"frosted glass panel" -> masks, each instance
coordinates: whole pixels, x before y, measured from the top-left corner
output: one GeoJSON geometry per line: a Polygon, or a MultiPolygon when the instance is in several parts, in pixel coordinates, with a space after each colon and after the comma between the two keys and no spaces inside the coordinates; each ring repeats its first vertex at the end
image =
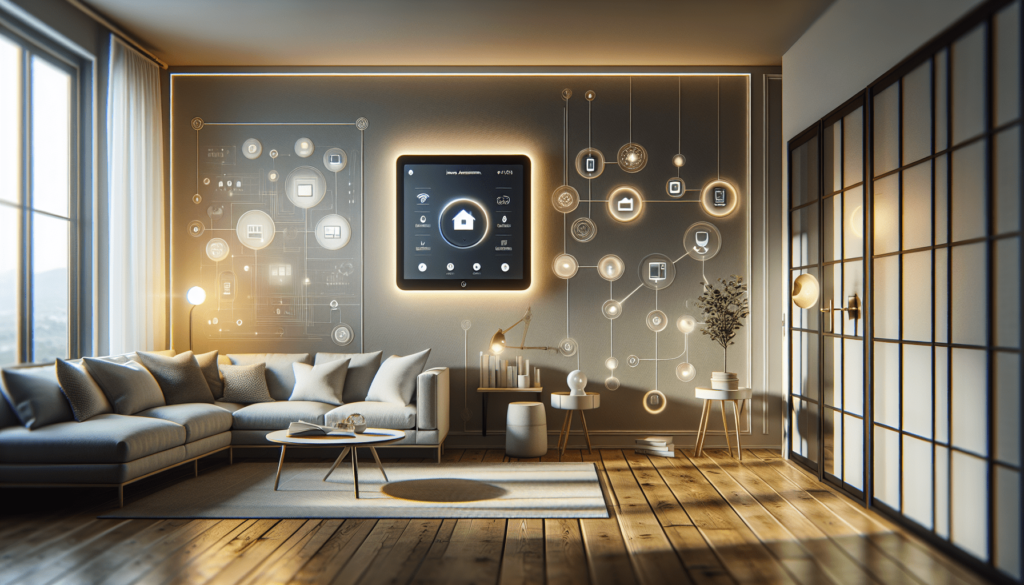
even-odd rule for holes
{"type": "Polygon", "coordinates": [[[836,337],[826,336],[821,340],[824,347],[823,355],[825,360],[824,371],[824,383],[822,395],[822,403],[831,406],[840,406],[842,402],[842,339],[836,337]]]}
{"type": "Polygon", "coordinates": [[[1020,341],[1020,259],[1019,255],[1020,247],[1020,237],[1006,239],[995,241],[995,258],[996,272],[995,276],[996,314],[994,321],[996,345],[1003,347],[1019,347],[1020,341]]]}
{"type": "Polygon", "coordinates": [[[899,166],[898,134],[899,126],[899,84],[893,84],[874,97],[874,166],[873,170],[876,176],[895,169],[899,166]]]}
{"type": "Polygon", "coordinates": [[[819,367],[818,356],[819,347],[817,334],[794,332],[793,336],[792,359],[792,369],[793,373],[792,388],[793,394],[801,395],[816,400],[818,399],[818,371],[819,367]]]}
{"type": "Polygon", "coordinates": [[[878,426],[874,426],[874,483],[875,497],[896,510],[900,510],[900,434],[878,426]]]}
{"type": "MultiPolygon", "coordinates": [[[[21,168],[22,158],[20,154],[22,149],[21,140],[21,98],[23,91],[21,84],[21,70],[22,54],[19,46],[0,34],[0,77],[5,81],[0,87],[0,200],[16,203],[20,201],[21,168]]],[[[0,363],[9,364],[17,361],[17,358],[11,359],[0,357],[0,363]]],[[[3,329],[4,339],[10,325],[4,324],[3,329]]],[[[0,354],[5,354],[4,350],[0,348],[0,354]]]]}
{"type": "Polygon", "coordinates": [[[943,150],[948,147],[948,129],[947,118],[948,114],[947,81],[948,50],[944,49],[935,55],[935,124],[936,150],[943,150]]]}
{"type": "Polygon", "coordinates": [[[931,163],[922,163],[903,171],[903,187],[902,191],[903,245],[904,250],[924,247],[932,245],[932,209],[931,200],[932,174],[931,163]]]}
{"type": "Polygon", "coordinates": [[[844,164],[844,174],[843,179],[844,187],[863,182],[863,108],[859,108],[844,118],[844,150],[843,154],[844,164]]]}
{"type": "Polygon", "coordinates": [[[944,347],[934,347],[934,368],[933,372],[935,384],[935,440],[947,444],[949,440],[949,412],[948,408],[949,398],[949,350],[944,347]]]}
{"type": "Polygon", "coordinates": [[[823,411],[824,441],[824,471],[841,479],[843,466],[842,457],[843,453],[842,440],[842,413],[826,407],[823,411]]]}
{"type": "Polygon", "coordinates": [[[903,78],[903,164],[905,165],[921,159],[931,154],[932,125],[931,98],[931,62],[927,61],[903,78]]]}
{"type": "Polygon", "coordinates": [[[863,256],[864,238],[864,223],[865,217],[863,203],[863,187],[856,187],[844,193],[844,255],[846,259],[859,258],[863,256]]]}
{"type": "Polygon", "coordinates": [[[952,455],[952,492],[955,496],[952,503],[952,542],[982,560],[987,560],[988,534],[987,516],[988,488],[986,464],[984,460],[954,451],[952,455]]]}
{"type": "Polygon", "coordinates": [[[792,452],[806,457],[807,449],[806,443],[803,434],[803,430],[799,421],[801,420],[804,402],[797,398],[792,398],[793,409],[791,415],[791,450],[792,452]]]}
{"type": "Polygon", "coordinates": [[[996,352],[995,357],[995,408],[996,420],[995,437],[996,459],[1017,466],[1021,464],[1020,453],[1020,402],[1021,382],[1020,359],[1017,353],[996,352]]]}
{"type": "Polygon", "coordinates": [[[961,344],[986,345],[988,285],[985,245],[981,243],[952,247],[952,307],[953,311],[952,332],[953,342],[961,344]]]}
{"type": "Polygon", "coordinates": [[[864,415],[864,384],[863,341],[846,339],[844,343],[844,384],[843,407],[847,412],[858,415],[864,415]]]}
{"type": "Polygon", "coordinates": [[[1021,546],[1020,535],[1021,531],[1020,522],[1021,515],[1020,504],[1020,473],[1000,466],[996,466],[995,473],[995,564],[1000,570],[1018,580],[1021,578],[1021,546]]]}
{"type": "Polygon", "coordinates": [[[949,239],[948,180],[948,156],[944,155],[934,159],[935,205],[935,220],[934,235],[936,244],[948,243],[949,239]]]}
{"type": "Polygon", "coordinates": [[[948,326],[949,322],[948,303],[948,259],[949,251],[945,248],[935,250],[935,285],[934,289],[935,299],[935,342],[948,342],[948,326]]]}
{"type": "Polygon", "coordinates": [[[984,61],[984,26],[980,25],[954,43],[952,47],[952,69],[953,143],[957,144],[984,131],[985,70],[984,61]]]}
{"type": "Polygon", "coordinates": [[[900,279],[899,256],[888,256],[874,260],[875,275],[874,288],[874,300],[875,304],[874,319],[875,336],[888,339],[899,339],[900,309],[900,300],[899,291],[900,279]]]}
{"type": "Polygon", "coordinates": [[[33,269],[32,359],[35,363],[52,362],[57,358],[68,359],[69,346],[69,266],[71,254],[69,244],[69,221],[38,213],[33,214],[33,269]]]}
{"type": "Polygon", "coordinates": [[[900,364],[900,344],[876,342],[874,346],[874,421],[896,428],[900,428],[900,364]]]}
{"type": "Polygon", "coordinates": [[[824,217],[823,222],[823,260],[827,262],[841,259],[843,247],[842,239],[843,233],[842,193],[823,200],[824,217]]]}
{"type": "Polygon", "coordinates": [[[862,312],[860,318],[855,321],[848,318],[848,312],[840,318],[837,314],[837,323],[841,320],[843,324],[843,334],[860,337],[864,334],[865,315],[867,311],[863,271],[863,261],[844,262],[843,295],[842,293],[843,306],[847,305],[849,296],[856,294],[862,303],[862,312]]]}
{"type": "Polygon", "coordinates": [[[841,122],[823,128],[823,151],[822,158],[823,186],[825,195],[842,189],[842,181],[841,177],[842,169],[841,161],[842,135],[841,122]]]}
{"type": "Polygon", "coordinates": [[[926,251],[907,254],[903,255],[903,339],[914,341],[931,341],[932,335],[931,327],[932,307],[932,267],[931,252],[926,251]]]}
{"type": "Polygon", "coordinates": [[[944,538],[949,538],[949,457],[949,449],[936,445],[935,450],[935,530],[938,535],[944,538]]]}
{"type": "Polygon", "coordinates": [[[818,446],[818,410],[816,405],[794,398],[793,431],[793,450],[813,461],[817,461],[819,455],[818,446]]]}
{"type": "Polygon", "coordinates": [[[806,143],[795,149],[790,153],[791,175],[791,208],[818,198],[818,138],[814,137],[806,143]]]}
{"type": "Polygon", "coordinates": [[[1005,233],[1017,231],[1020,225],[1020,200],[1021,196],[1020,185],[1020,131],[1019,126],[996,134],[995,141],[994,180],[995,228],[997,233],[1005,233]]]}
{"type": "MultiPolygon", "coordinates": [[[[71,180],[71,138],[72,80],[70,75],[37,55],[31,58],[32,154],[31,182],[32,192],[32,206],[36,209],[65,217],[69,216],[71,180]]],[[[32,355],[35,361],[45,361],[55,355],[61,355],[58,349],[56,353],[44,351],[42,355],[32,355]]]]}
{"type": "Polygon", "coordinates": [[[874,254],[883,254],[900,250],[899,231],[900,223],[899,206],[898,175],[891,175],[876,182],[874,188],[874,254]]]}
{"type": "Polygon", "coordinates": [[[1020,2],[1016,2],[995,15],[994,22],[995,125],[999,126],[1020,116],[1020,98],[1019,94],[1021,46],[1020,39],[1020,2]]]}
{"type": "Polygon", "coordinates": [[[954,446],[985,456],[988,452],[987,445],[988,413],[987,386],[988,382],[986,353],[982,350],[960,349],[953,349],[952,394],[952,442],[954,446]]]}
{"type": "Polygon", "coordinates": [[[932,410],[932,381],[931,374],[933,370],[932,357],[932,348],[928,346],[903,345],[903,430],[927,438],[931,438],[932,410]]]}
{"type": "Polygon", "coordinates": [[[792,239],[791,246],[793,267],[812,265],[818,263],[819,231],[818,203],[816,203],[791,213],[791,227],[792,239]]]}
{"type": "Polygon", "coordinates": [[[931,443],[907,436],[903,436],[903,492],[906,496],[902,512],[912,520],[927,528],[932,528],[932,504],[933,500],[932,479],[933,474],[932,461],[932,448],[931,443]]]}
{"type": "MultiPolygon", "coordinates": [[[[846,306],[842,293],[843,271],[843,264],[836,264],[822,268],[826,278],[823,289],[826,296],[830,292],[833,303],[833,307],[838,309],[846,306]]],[[[822,318],[826,319],[825,326],[825,331],[828,332],[830,324],[829,319],[831,318],[832,333],[843,334],[843,325],[845,320],[844,313],[834,311],[831,316],[822,313],[822,318]]],[[[827,303],[827,296],[825,301],[827,303]]]]}
{"type": "Polygon", "coordinates": [[[952,197],[952,230],[954,242],[986,236],[986,223],[985,168],[986,160],[983,141],[979,141],[954,152],[953,158],[952,197]]]}
{"type": "Polygon", "coordinates": [[[843,429],[844,437],[843,443],[844,459],[844,479],[848,484],[857,489],[863,490],[864,486],[863,477],[864,453],[864,421],[848,414],[844,416],[844,425],[843,429]]]}
{"type": "MultiPolygon", "coordinates": [[[[821,303],[820,299],[817,303],[809,309],[802,309],[791,302],[791,307],[790,314],[792,317],[792,327],[817,330],[819,321],[821,303]]],[[[817,268],[812,268],[804,270],[791,272],[792,278],[790,286],[790,290],[792,290],[793,282],[800,274],[812,274],[820,283],[821,279],[817,268]]]]}

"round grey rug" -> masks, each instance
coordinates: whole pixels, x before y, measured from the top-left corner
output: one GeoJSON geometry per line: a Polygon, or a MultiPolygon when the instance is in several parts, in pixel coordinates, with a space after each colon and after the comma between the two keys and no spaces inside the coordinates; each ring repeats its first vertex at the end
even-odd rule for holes
{"type": "Polygon", "coordinates": [[[499,498],[508,492],[504,489],[484,482],[462,479],[424,479],[395,482],[384,485],[381,491],[390,497],[413,501],[428,502],[448,502],[452,503],[489,500],[499,498]]]}

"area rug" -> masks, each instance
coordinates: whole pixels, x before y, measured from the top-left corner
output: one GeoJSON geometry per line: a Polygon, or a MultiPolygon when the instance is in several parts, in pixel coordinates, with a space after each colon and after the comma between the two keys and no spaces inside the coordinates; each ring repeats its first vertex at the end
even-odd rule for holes
{"type": "Polygon", "coordinates": [[[207,472],[135,501],[131,501],[130,487],[125,507],[107,514],[103,518],[215,519],[358,518],[408,518],[412,519],[487,518],[608,518],[607,509],[594,465],[590,463],[551,463],[529,462],[490,463],[385,463],[389,483],[372,462],[361,463],[359,470],[359,500],[354,497],[350,464],[346,460],[326,481],[322,481],[330,463],[302,461],[291,463],[285,461],[277,492],[273,488],[277,464],[268,462],[239,463],[207,472]]]}

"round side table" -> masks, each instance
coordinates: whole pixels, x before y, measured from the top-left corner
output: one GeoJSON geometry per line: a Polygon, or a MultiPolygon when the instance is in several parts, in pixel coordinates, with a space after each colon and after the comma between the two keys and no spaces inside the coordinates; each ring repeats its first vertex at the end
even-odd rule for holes
{"type": "Polygon", "coordinates": [[[728,428],[725,411],[725,402],[731,402],[733,406],[736,439],[738,458],[742,461],[742,452],[740,446],[740,437],[739,432],[741,411],[746,400],[752,398],[752,390],[748,388],[741,388],[737,390],[718,390],[698,387],[695,391],[696,398],[703,399],[704,403],[695,449],[695,453],[697,457],[701,456],[712,406],[714,401],[719,401],[721,411],[725,436],[730,455],[733,456],[731,444],[728,435],[728,428]],[[737,402],[741,403],[737,407],[737,402]]]}
{"type": "Polygon", "coordinates": [[[551,397],[551,406],[556,409],[567,410],[566,416],[559,437],[558,447],[560,454],[564,454],[568,442],[573,412],[579,410],[583,429],[589,452],[592,453],[592,446],[585,418],[584,411],[598,408],[600,404],[600,394],[596,392],[587,392],[585,396],[574,396],[567,392],[552,392],[551,397]]]}

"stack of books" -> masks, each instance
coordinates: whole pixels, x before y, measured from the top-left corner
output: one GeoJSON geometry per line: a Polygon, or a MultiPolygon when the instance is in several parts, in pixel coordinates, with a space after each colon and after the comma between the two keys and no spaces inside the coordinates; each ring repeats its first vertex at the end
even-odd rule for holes
{"type": "Polygon", "coordinates": [[[635,452],[638,454],[650,455],[664,457],[675,457],[675,449],[672,437],[660,436],[652,436],[635,440],[636,446],[635,452]]]}

